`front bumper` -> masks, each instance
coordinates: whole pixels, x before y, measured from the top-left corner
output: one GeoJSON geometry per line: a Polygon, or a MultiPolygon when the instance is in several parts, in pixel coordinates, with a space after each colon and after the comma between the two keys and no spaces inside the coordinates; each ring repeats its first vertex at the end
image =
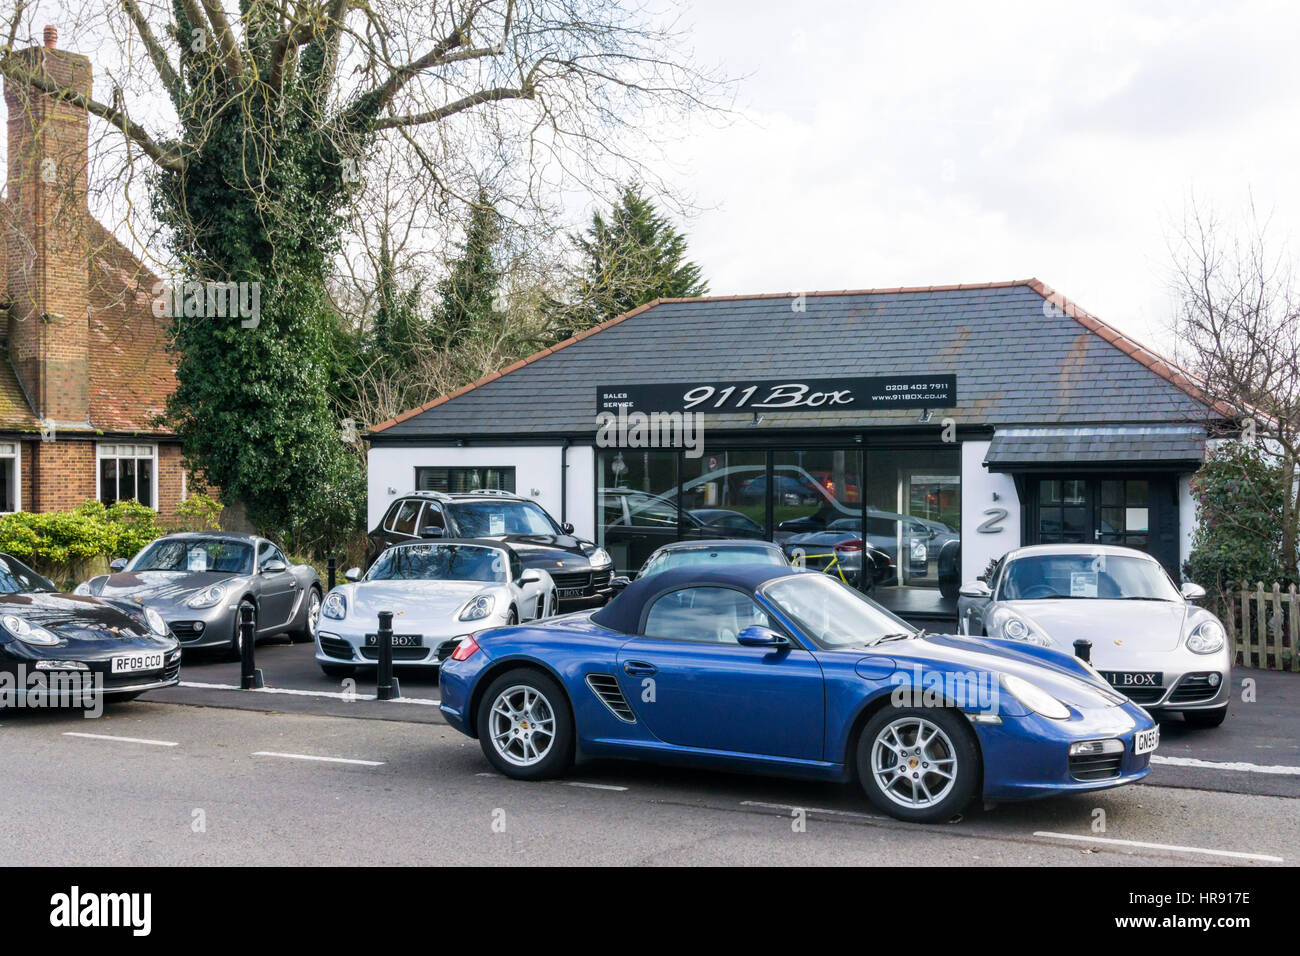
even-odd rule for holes
{"type": "Polygon", "coordinates": [[[204,609],[194,609],[181,605],[154,608],[161,614],[169,629],[185,649],[194,649],[232,646],[237,618],[238,604],[230,604],[223,602],[213,607],[204,609]]]}
{"type": "MultiPolygon", "coordinates": [[[[318,629],[315,642],[315,659],[319,664],[336,665],[353,665],[359,667],[377,667],[379,655],[378,647],[365,647],[365,633],[328,626],[335,622],[324,621],[318,629]]],[[[396,666],[439,668],[461,637],[476,630],[499,626],[504,622],[478,621],[465,623],[456,634],[439,634],[421,633],[422,647],[393,647],[393,662],[396,666]]]]}
{"type": "Polygon", "coordinates": [[[975,724],[984,758],[984,798],[991,801],[1032,799],[1065,793],[1103,790],[1139,781],[1150,772],[1150,752],[1138,755],[1135,751],[1135,739],[1139,732],[1155,728],[1155,722],[1143,709],[1129,702],[1118,706],[1089,712],[1071,720],[1059,721],[1033,714],[1021,717],[1003,715],[1001,724],[975,724]],[[1111,775],[1080,780],[1077,766],[1072,769],[1069,753],[1070,744],[1081,741],[1119,739],[1124,747],[1111,775]]]}

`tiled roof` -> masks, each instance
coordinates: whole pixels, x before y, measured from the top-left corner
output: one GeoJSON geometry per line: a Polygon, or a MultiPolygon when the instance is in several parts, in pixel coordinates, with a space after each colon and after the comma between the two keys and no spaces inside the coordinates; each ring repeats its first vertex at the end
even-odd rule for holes
{"type": "MultiPolygon", "coordinates": [[[[797,312],[795,294],[660,300],[646,305],[376,427],[370,434],[377,440],[578,434],[595,431],[595,385],[822,376],[956,374],[959,407],[941,412],[961,424],[997,425],[1204,422],[1217,416],[1187,374],[1033,279],[976,285],[806,293],[797,312]]],[[[904,426],[916,424],[917,410],[766,414],[763,428],[904,426]]],[[[714,429],[744,427],[749,415],[720,415],[708,419],[714,429]]]]}
{"type": "Polygon", "coordinates": [[[1206,431],[1202,426],[1187,425],[1183,426],[1123,426],[999,429],[992,438],[984,463],[994,471],[1051,463],[1070,462],[1083,465],[1120,463],[1139,464],[1170,464],[1200,461],[1204,454],[1206,431]]]}

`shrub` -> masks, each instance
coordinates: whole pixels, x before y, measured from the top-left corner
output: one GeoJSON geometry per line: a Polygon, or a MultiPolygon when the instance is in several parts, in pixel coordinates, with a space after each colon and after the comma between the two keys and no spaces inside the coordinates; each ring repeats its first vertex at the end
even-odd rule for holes
{"type": "Polygon", "coordinates": [[[216,531],[221,529],[219,519],[222,509],[221,503],[203,493],[192,493],[175,508],[176,523],[178,530],[193,531],[216,531]]]}
{"type": "Polygon", "coordinates": [[[133,501],[121,501],[108,507],[97,501],[87,501],[71,511],[38,513],[22,512],[0,515],[0,552],[7,553],[64,584],[79,576],[86,563],[102,559],[131,556],[161,533],[157,515],[152,509],[133,501]]]}
{"type": "Polygon", "coordinates": [[[1290,584],[1297,576],[1282,556],[1282,516],[1288,481],[1284,470],[1257,445],[1232,441],[1211,450],[1190,483],[1190,491],[1197,504],[1198,522],[1184,576],[1207,588],[1221,607],[1226,591],[1243,581],[1290,584]]]}

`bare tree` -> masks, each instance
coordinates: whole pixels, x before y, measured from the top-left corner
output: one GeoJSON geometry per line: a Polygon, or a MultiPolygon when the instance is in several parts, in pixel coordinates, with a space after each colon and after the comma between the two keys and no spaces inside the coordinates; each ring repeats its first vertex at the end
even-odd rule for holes
{"type": "Polygon", "coordinates": [[[1293,572],[1297,565],[1300,515],[1300,486],[1294,479],[1300,472],[1300,307],[1288,254],[1270,247],[1266,222],[1261,222],[1252,205],[1245,236],[1234,236],[1214,214],[1191,204],[1174,245],[1176,310],[1174,323],[1179,361],[1198,378],[1208,398],[1243,425],[1243,438],[1257,438],[1278,461],[1284,474],[1294,477],[1284,492],[1282,554],[1293,572]]]}

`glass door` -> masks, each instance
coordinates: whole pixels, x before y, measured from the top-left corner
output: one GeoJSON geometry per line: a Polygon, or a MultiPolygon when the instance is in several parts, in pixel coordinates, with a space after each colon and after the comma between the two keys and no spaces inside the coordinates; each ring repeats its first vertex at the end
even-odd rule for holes
{"type": "Polygon", "coordinates": [[[1094,543],[1119,545],[1148,551],[1150,528],[1150,481],[1141,478],[1061,479],[1054,478],[1038,480],[1037,543],[1094,543]]]}

